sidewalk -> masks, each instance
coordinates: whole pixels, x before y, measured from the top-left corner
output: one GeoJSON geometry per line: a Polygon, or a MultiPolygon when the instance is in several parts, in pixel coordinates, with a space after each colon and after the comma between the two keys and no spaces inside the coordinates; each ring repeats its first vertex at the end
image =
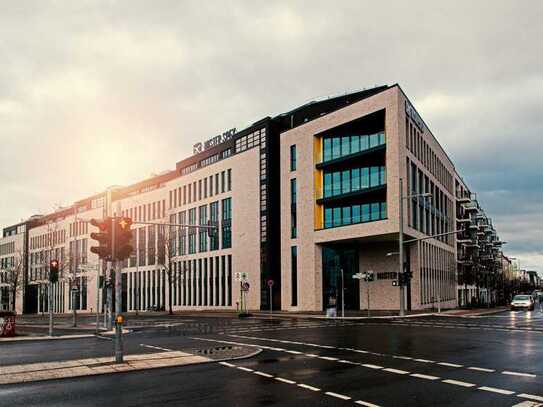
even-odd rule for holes
{"type": "Polygon", "coordinates": [[[489,315],[503,312],[509,310],[509,307],[505,306],[500,307],[486,308],[464,309],[456,309],[444,311],[435,315],[452,316],[478,316],[489,315]]]}

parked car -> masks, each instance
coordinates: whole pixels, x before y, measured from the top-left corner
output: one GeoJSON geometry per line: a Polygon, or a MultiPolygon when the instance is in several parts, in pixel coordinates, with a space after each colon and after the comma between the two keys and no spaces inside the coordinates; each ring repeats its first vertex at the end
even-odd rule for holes
{"type": "Polygon", "coordinates": [[[515,295],[511,303],[511,310],[522,309],[526,309],[530,311],[534,311],[535,303],[531,295],[515,295]]]}

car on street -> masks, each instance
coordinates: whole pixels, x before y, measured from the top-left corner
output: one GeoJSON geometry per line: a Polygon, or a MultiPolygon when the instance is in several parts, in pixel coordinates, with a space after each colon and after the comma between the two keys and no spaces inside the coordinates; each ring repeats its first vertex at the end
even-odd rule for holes
{"type": "Polygon", "coordinates": [[[526,309],[530,311],[534,310],[535,303],[531,295],[515,295],[511,303],[511,310],[522,309],[526,309]]]}

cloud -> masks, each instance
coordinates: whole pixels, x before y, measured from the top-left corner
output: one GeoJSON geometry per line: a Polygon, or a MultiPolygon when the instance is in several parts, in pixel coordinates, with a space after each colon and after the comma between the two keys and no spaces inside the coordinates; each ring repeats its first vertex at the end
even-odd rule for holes
{"type": "Polygon", "coordinates": [[[171,167],[190,154],[192,144],[234,126],[240,128],[265,116],[280,113],[315,98],[386,83],[400,83],[493,220],[499,232],[519,256],[526,252],[535,266],[543,268],[540,252],[543,161],[539,158],[543,128],[543,57],[537,52],[543,28],[539,20],[543,4],[494,1],[439,3],[424,1],[413,3],[343,1],[337,4],[323,1],[203,1],[112,1],[25,1],[3,3],[0,19],[0,163],[0,224],[8,225],[37,212],[49,211],[56,202],[66,204],[114,184],[126,184],[171,167]]]}

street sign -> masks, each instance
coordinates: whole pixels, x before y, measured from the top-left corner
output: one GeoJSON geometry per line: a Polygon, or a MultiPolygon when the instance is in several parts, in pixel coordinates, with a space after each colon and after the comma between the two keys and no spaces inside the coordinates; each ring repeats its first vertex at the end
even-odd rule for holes
{"type": "Polygon", "coordinates": [[[235,272],[235,279],[236,281],[240,281],[241,279],[241,273],[239,272],[235,272]]]}
{"type": "Polygon", "coordinates": [[[275,282],[271,279],[269,279],[267,283],[269,287],[273,287],[274,283],[275,282]]]}
{"type": "Polygon", "coordinates": [[[240,280],[243,282],[247,281],[248,279],[248,273],[246,272],[241,272],[240,276],[240,280]]]}
{"type": "Polygon", "coordinates": [[[351,277],[354,279],[362,279],[364,278],[364,274],[366,273],[360,273],[360,272],[355,274],[351,277]]]}
{"type": "Polygon", "coordinates": [[[249,291],[250,285],[248,282],[243,282],[241,285],[242,292],[243,291],[249,291]]]}

